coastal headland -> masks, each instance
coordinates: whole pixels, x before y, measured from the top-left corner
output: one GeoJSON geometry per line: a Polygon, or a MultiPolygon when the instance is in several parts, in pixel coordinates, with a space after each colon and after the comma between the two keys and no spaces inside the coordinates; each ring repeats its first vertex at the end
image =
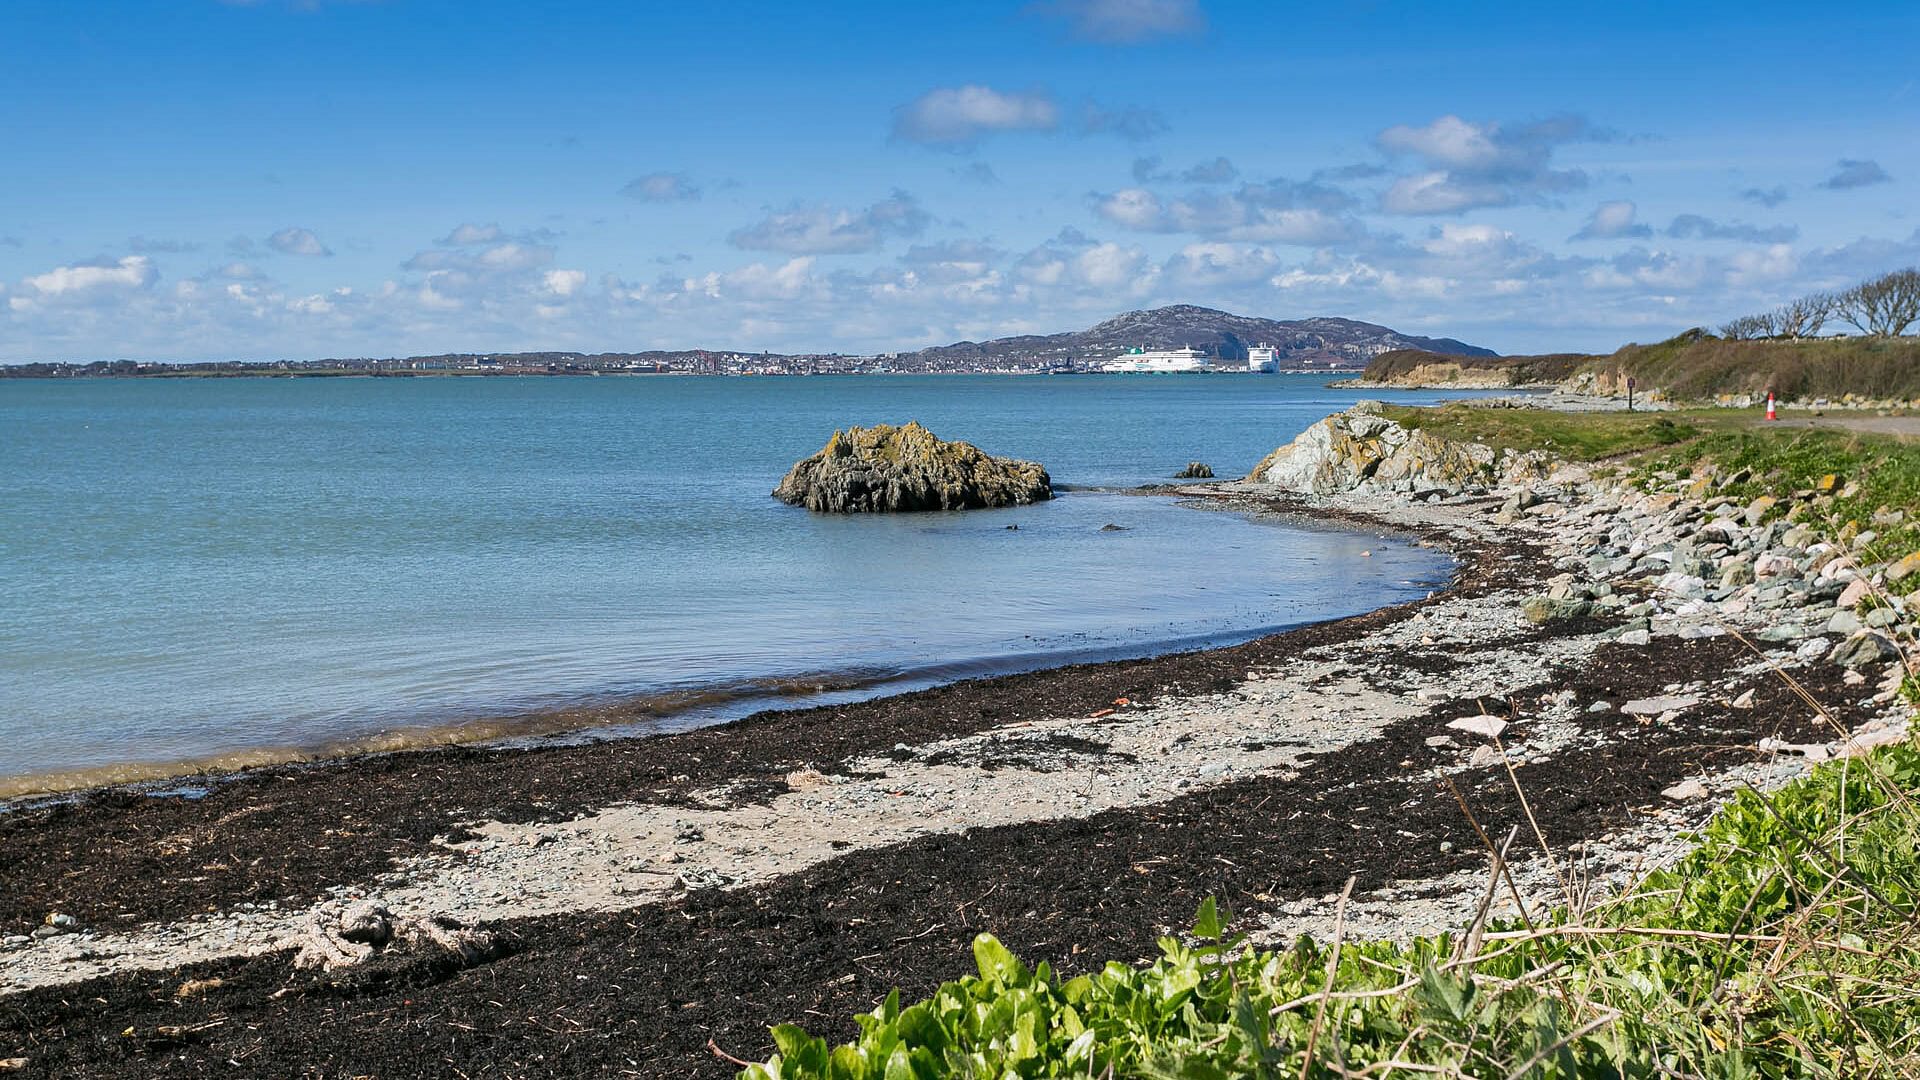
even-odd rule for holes
{"type": "Polygon", "coordinates": [[[1554,904],[1570,887],[1601,896],[1678,857],[1724,798],[1793,782],[1816,764],[1905,739],[1918,538],[1905,497],[1911,445],[1838,433],[1753,434],[1750,417],[1723,411],[1583,419],[1528,409],[1392,410],[1363,406],[1321,423],[1238,482],[1176,489],[1209,506],[1409,537],[1455,554],[1454,582],[1428,598],[1227,648],[973,680],[869,702],[769,713],[697,732],[534,750],[451,748],[255,770],[211,782],[193,799],[114,788],[0,814],[0,1058],[18,1076],[313,1075],[725,1076],[776,1051],[768,1026],[789,1022],[839,1041],[893,989],[918,999],[965,971],[978,933],[1067,975],[1145,959],[1212,897],[1256,943],[1284,944],[1298,934],[1403,939],[1554,904]],[[485,932],[484,948],[355,939],[336,967],[314,952],[367,900],[401,919],[485,932]],[[1510,834],[1511,890],[1486,900],[1486,838],[1510,834]]]}

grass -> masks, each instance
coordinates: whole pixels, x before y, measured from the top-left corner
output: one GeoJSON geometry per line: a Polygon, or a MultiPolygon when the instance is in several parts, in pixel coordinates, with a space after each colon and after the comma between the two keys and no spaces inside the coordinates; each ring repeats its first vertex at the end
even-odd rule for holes
{"type": "Polygon", "coordinates": [[[1430,408],[1384,406],[1382,415],[1408,428],[1419,428],[1450,439],[1479,442],[1498,448],[1545,451],[1571,460],[1590,462],[1673,445],[1694,438],[1706,431],[1746,423],[1746,416],[1727,410],[1697,410],[1658,412],[1567,412],[1545,409],[1495,408],[1453,403],[1430,408]]]}
{"type": "Polygon", "coordinates": [[[1610,356],[1591,361],[1587,368],[1617,388],[1627,375],[1635,377],[1642,388],[1657,387],[1673,400],[1709,400],[1721,395],[1763,395],[1770,386],[1782,400],[1855,399],[1920,401],[1920,338],[1880,338],[1852,337],[1795,341],[1735,341],[1684,335],[1655,345],[1628,345],[1610,356]]]}
{"type": "Polygon", "coordinates": [[[1731,341],[1693,330],[1666,341],[1648,345],[1630,344],[1609,355],[1562,354],[1489,358],[1440,356],[1415,350],[1401,350],[1382,354],[1367,365],[1365,379],[1387,381],[1425,366],[1437,372],[1452,364],[1463,371],[1502,371],[1514,385],[1592,381],[1592,388],[1610,394],[1624,394],[1627,377],[1634,378],[1643,394],[1656,392],[1673,401],[1712,401],[1723,396],[1763,396],[1770,387],[1782,401],[1841,400],[1920,401],[1920,337],[1874,338],[1860,336],[1819,339],[1731,341]]]}
{"type": "MultiPolygon", "coordinates": [[[[1201,908],[1189,942],[1163,938],[1160,959],[1142,968],[1113,962],[1097,973],[1064,980],[1043,964],[1029,969],[988,935],[975,939],[975,974],[945,985],[928,1000],[903,1007],[897,993],[860,1021],[860,1038],[835,1048],[792,1025],[773,1029],[778,1055],[741,1072],[742,1080],[931,1080],[935,1078],[1142,1077],[1164,1080],[1329,1077],[1909,1077],[1920,1073],[1920,809],[1920,751],[1902,744],[1822,767],[1770,796],[1744,790],[1711,821],[1688,858],[1590,910],[1572,903],[1521,922],[1482,924],[1404,944],[1301,941],[1266,952],[1228,938],[1211,900],[1201,908]]],[[[1492,856],[1489,896],[1504,863],[1492,856]]]]}

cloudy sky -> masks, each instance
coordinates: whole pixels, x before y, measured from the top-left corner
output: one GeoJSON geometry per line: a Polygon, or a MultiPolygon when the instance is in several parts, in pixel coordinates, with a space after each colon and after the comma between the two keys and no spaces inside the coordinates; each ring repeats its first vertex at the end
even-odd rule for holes
{"type": "Polygon", "coordinates": [[[1347,316],[1512,351],[1608,349],[1742,313],[1920,257],[1920,88],[1913,58],[1920,6],[1781,4],[1434,5],[1375,0],[1027,0],[683,3],[492,0],[6,0],[0,54],[0,360],[294,358],[474,351],[688,347],[864,352],[1083,326],[1126,309],[1185,301],[1271,317],[1347,316]]]}

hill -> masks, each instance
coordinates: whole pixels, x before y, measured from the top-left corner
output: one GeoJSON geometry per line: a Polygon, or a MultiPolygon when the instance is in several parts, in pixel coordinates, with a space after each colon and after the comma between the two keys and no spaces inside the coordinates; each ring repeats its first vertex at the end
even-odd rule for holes
{"type": "Polygon", "coordinates": [[[892,361],[897,369],[957,370],[985,366],[1080,364],[1107,360],[1132,348],[1161,349],[1192,347],[1221,363],[1244,363],[1250,346],[1271,345],[1277,348],[1283,365],[1293,367],[1359,366],[1375,356],[1395,350],[1420,349],[1463,356],[1494,357],[1494,352],[1455,340],[1402,334],[1385,326],[1341,318],[1321,317],[1292,320],[1256,318],[1193,305],[1176,305],[1122,314],[1082,331],[959,342],[900,354],[892,361]]]}
{"type": "Polygon", "coordinates": [[[1557,387],[1565,390],[1624,395],[1628,378],[1634,379],[1639,391],[1683,402],[1763,396],[1770,387],[1782,401],[1861,399],[1876,401],[1920,401],[1920,338],[1860,336],[1794,340],[1729,340],[1695,329],[1658,344],[1630,344],[1607,355],[1569,354],[1495,357],[1448,355],[1441,351],[1399,350],[1380,354],[1368,363],[1361,380],[1382,386],[1477,388],[1557,387]]]}

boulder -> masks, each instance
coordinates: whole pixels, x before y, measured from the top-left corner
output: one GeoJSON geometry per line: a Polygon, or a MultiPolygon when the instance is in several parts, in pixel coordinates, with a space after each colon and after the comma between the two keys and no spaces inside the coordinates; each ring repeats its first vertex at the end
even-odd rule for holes
{"type": "Polygon", "coordinates": [[[1888,639],[1876,633],[1866,632],[1850,638],[1837,645],[1828,656],[1829,662],[1851,669],[1859,669],[1899,658],[1899,651],[1888,639]]]}
{"type": "Polygon", "coordinates": [[[902,426],[882,425],[836,431],[821,451],[795,464],[772,494],[779,500],[820,512],[845,513],[975,509],[1023,505],[1053,498],[1049,475],[1038,463],[989,456],[970,443],[942,441],[915,421],[902,426]]]}
{"type": "Polygon", "coordinates": [[[1569,598],[1554,598],[1544,595],[1534,595],[1524,599],[1521,604],[1522,613],[1531,624],[1540,625],[1558,621],[1588,618],[1594,614],[1595,608],[1593,604],[1585,600],[1569,598]]]}
{"type": "Polygon", "coordinates": [[[1212,479],[1215,475],[1213,470],[1208,464],[1198,461],[1190,461],[1182,470],[1175,474],[1175,479],[1212,479]]]}
{"type": "Polygon", "coordinates": [[[1916,573],[1920,573],[1920,551],[1916,551],[1902,558],[1891,565],[1886,572],[1886,579],[1890,582],[1898,582],[1916,573]]]}
{"type": "Polygon", "coordinates": [[[1288,491],[1310,494],[1347,492],[1366,485],[1422,490],[1436,488],[1453,491],[1465,486],[1490,484],[1496,477],[1496,454],[1487,446],[1444,439],[1418,429],[1410,430],[1379,415],[1379,403],[1362,402],[1345,411],[1321,420],[1261,461],[1247,477],[1250,482],[1274,485],[1288,491]]]}

